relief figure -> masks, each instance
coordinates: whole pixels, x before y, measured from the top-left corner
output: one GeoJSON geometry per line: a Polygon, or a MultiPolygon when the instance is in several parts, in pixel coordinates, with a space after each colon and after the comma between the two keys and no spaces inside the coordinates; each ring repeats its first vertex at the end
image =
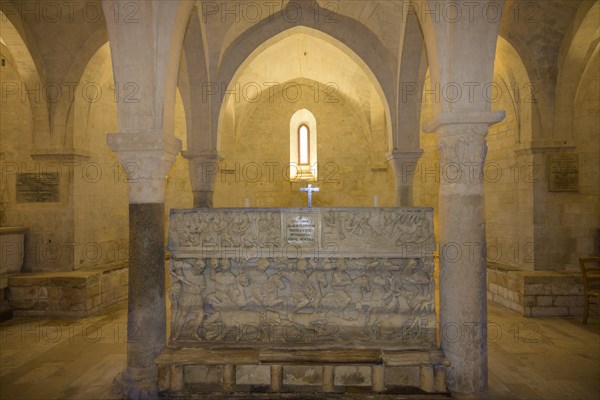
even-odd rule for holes
{"type": "Polygon", "coordinates": [[[345,309],[350,303],[352,299],[349,293],[351,291],[353,283],[351,277],[347,271],[347,265],[344,259],[338,259],[336,262],[336,268],[333,270],[331,284],[330,283],[331,291],[323,298],[323,303],[327,310],[326,315],[338,317],[342,316],[345,309]]]}
{"type": "Polygon", "coordinates": [[[267,272],[270,266],[269,260],[265,258],[260,258],[257,262],[256,268],[252,268],[245,272],[249,283],[250,294],[247,298],[247,305],[253,304],[267,308],[274,308],[284,303],[286,298],[279,297],[278,290],[282,290],[286,288],[280,273],[274,273],[270,275],[267,272]]]}
{"type": "Polygon", "coordinates": [[[192,335],[199,340],[198,331],[204,318],[204,291],[206,287],[206,281],[203,275],[205,264],[203,259],[197,259],[192,265],[191,262],[182,260],[173,260],[172,274],[170,275],[178,281],[170,283],[181,289],[176,299],[176,311],[173,320],[172,332],[171,334],[174,341],[180,336],[188,322],[193,322],[192,327],[192,335]],[[190,315],[194,315],[193,319],[190,315]]]}
{"type": "Polygon", "coordinates": [[[231,267],[230,260],[216,259],[211,259],[211,267],[209,270],[210,279],[214,282],[215,291],[208,295],[206,301],[213,309],[218,311],[225,310],[232,310],[236,305],[236,299],[240,293],[238,287],[238,282],[235,275],[230,270],[231,267]]]}

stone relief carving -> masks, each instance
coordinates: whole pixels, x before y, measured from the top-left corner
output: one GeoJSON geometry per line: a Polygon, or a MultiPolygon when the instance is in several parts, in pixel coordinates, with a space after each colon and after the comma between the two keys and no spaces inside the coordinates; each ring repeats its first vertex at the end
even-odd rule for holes
{"type": "Polygon", "coordinates": [[[257,213],[251,217],[245,213],[227,211],[211,212],[195,211],[187,212],[173,214],[171,218],[170,238],[176,242],[179,247],[188,247],[211,246],[218,247],[251,247],[262,248],[272,244],[281,242],[281,227],[280,214],[276,212],[265,212],[257,213]]]}
{"type": "Polygon", "coordinates": [[[206,282],[203,272],[205,268],[205,261],[201,259],[196,260],[173,260],[170,271],[171,283],[169,294],[172,304],[172,311],[171,336],[175,340],[180,336],[185,327],[186,323],[192,322],[192,331],[195,338],[200,339],[197,333],[204,317],[203,307],[206,282]]]}
{"type": "Polygon", "coordinates": [[[387,341],[402,338],[408,329],[425,329],[421,334],[429,340],[435,340],[432,264],[419,259],[375,259],[367,258],[345,259],[299,259],[279,260],[262,258],[256,259],[215,259],[173,259],[171,265],[171,284],[172,318],[171,341],[234,342],[276,342],[387,341]]]}
{"type": "Polygon", "coordinates": [[[406,343],[412,345],[435,345],[435,319],[433,269],[433,212],[429,209],[373,209],[253,210],[172,210],[168,246],[172,253],[170,298],[172,303],[171,342],[192,345],[196,343],[247,343],[251,344],[282,343],[356,343],[367,346],[379,343],[406,343]],[[313,242],[332,243],[336,251],[316,253],[306,250],[313,242]],[[264,247],[273,251],[251,256],[231,249],[236,248],[249,249],[264,247]],[[302,229],[310,230],[305,242],[287,243],[293,235],[299,236],[302,229]],[[414,254],[407,254],[402,247],[408,244],[421,246],[414,254]],[[209,246],[215,246],[220,251],[206,252],[209,246]],[[289,223],[302,219],[310,224],[289,223]]]}
{"type": "Polygon", "coordinates": [[[460,125],[445,127],[438,138],[438,150],[440,158],[440,165],[442,173],[441,186],[457,186],[477,184],[483,183],[483,167],[487,151],[487,147],[485,137],[488,129],[487,125],[474,124],[476,125],[460,125]]]}
{"type": "Polygon", "coordinates": [[[328,211],[323,214],[323,241],[337,243],[340,248],[348,247],[353,248],[388,248],[398,246],[408,242],[418,244],[433,241],[431,223],[424,214],[400,212],[392,209],[387,209],[380,212],[373,212],[365,210],[347,211],[328,211]]]}
{"type": "MultiPolygon", "coordinates": [[[[309,240],[299,244],[305,249],[311,246],[323,253],[330,255],[334,253],[349,255],[355,254],[378,254],[383,251],[390,252],[399,251],[398,247],[408,244],[426,245],[429,252],[433,251],[435,241],[433,236],[432,215],[427,209],[318,209],[309,216],[316,221],[315,241],[309,240]]],[[[306,211],[257,211],[239,212],[215,209],[210,211],[202,210],[194,210],[174,212],[171,217],[169,248],[173,251],[180,249],[198,253],[213,248],[215,257],[219,251],[229,251],[233,249],[286,249],[290,245],[284,238],[292,236],[288,230],[293,229],[292,225],[286,224],[294,215],[307,215],[306,211]]]]}

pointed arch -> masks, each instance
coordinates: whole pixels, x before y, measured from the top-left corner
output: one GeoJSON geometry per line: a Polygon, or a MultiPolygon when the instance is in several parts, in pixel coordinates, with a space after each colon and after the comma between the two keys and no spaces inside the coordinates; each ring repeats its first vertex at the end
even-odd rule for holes
{"type": "MultiPolygon", "coordinates": [[[[108,46],[108,38],[106,30],[102,29],[97,31],[84,42],[75,56],[64,81],[66,85],[79,84],[94,57],[102,57],[103,60],[110,56],[110,52],[107,52],[108,46]]],[[[73,148],[76,134],[73,130],[73,118],[75,98],[72,96],[62,95],[57,103],[50,104],[49,108],[50,116],[50,126],[52,134],[52,140],[50,146],[64,146],[68,148],[73,148]]],[[[79,94],[82,88],[79,86],[74,90],[79,94]]]]}
{"type": "Polygon", "coordinates": [[[496,55],[494,72],[504,81],[507,90],[506,94],[509,95],[516,114],[517,126],[517,139],[518,143],[530,143],[533,139],[532,123],[535,103],[535,91],[525,64],[516,49],[502,36],[498,36],[497,51],[496,55]]]}
{"type": "Polygon", "coordinates": [[[35,46],[30,47],[26,41],[26,33],[19,18],[15,18],[13,14],[7,15],[0,9],[0,18],[2,21],[2,30],[0,35],[15,62],[22,81],[22,87],[18,89],[21,91],[26,90],[31,107],[33,118],[33,141],[34,145],[38,144],[50,134],[50,124],[48,104],[41,92],[45,83],[41,59],[37,54],[35,46]]]}
{"type": "Polygon", "coordinates": [[[589,2],[583,2],[579,9],[573,27],[573,34],[563,42],[560,54],[562,56],[559,62],[559,73],[557,81],[556,101],[554,117],[555,123],[555,137],[563,139],[573,139],[575,135],[574,125],[575,105],[576,98],[582,84],[586,84],[582,80],[585,70],[594,58],[594,54],[600,45],[600,29],[597,24],[600,19],[600,4],[597,0],[591,7],[589,2]]]}
{"type": "MultiPolygon", "coordinates": [[[[390,104],[394,104],[393,100],[393,94],[388,95],[385,93],[393,88],[391,84],[384,88],[376,75],[362,58],[349,47],[335,38],[317,29],[310,29],[302,25],[287,29],[269,38],[250,53],[246,59],[235,65],[235,71],[231,71],[231,76],[225,80],[221,79],[216,80],[228,89],[218,91],[216,95],[212,98],[214,107],[212,119],[219,122],[218,126],[213,125],[212,129],[214,140],[218,143],[218,137],[219,128],[222,124],[224,119],[226,106],[227,102],[223,102],[223,94],[232,90],[232,86],[239,78],[247,66],[263,51],[273,45],[293,35],[300,34],[305,34],[313,36],[324,41],[340,50],[346,55],[350,57],[369,79],[384,107],[385,113],[387,117],[386,126],[388,134],[388,141],[391,142],[392,125],[395,114],[390,104]]],[[[393,82],[391,75],[386,75],[383,81],[393,82]]]]}
{"type": "MultiPolygon", "coordinates": [[[[374,33],[356,20],[334,12],[335,23],[324,23],[313,19],[314,12],[302,12],[292,28],[285,14],[287,10],[285,8],[269,18],[261,21],[247,30],[233,41],[222,54],[219,64],[216,81],[223,89],[211,98],[213,104],[211,129],[213,140],[217,143],[218,130],[224,116],[223,95],[247,65],[265,49],[291,35],[299,33],[305,33],[326,41],[344,52],[367,74],[374,86],[385,108],[388,117],[387,126],[390,144],[392,142],[391,133],[396,117],[395,107],[390,107],[394,104],[395,80],[393,66],[397,64],[397,59],[381,42],[374,33]]],[[[323,10],[323,13],[331,14],[331,10],[323,10]]]]}

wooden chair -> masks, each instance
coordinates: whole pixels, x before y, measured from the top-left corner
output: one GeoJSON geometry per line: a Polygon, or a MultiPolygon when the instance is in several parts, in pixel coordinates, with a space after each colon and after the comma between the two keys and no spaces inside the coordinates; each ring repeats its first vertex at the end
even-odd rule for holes
{"type": "Polygon", "coordinates": [[[596,303],[599,307],[599,315],[600,313],[600,265],[600,257],[583,257],[578,259],[583,277],[584,289],[584,307],[583,324],[587,323],[590,300],[595,297],[596,303]]]}

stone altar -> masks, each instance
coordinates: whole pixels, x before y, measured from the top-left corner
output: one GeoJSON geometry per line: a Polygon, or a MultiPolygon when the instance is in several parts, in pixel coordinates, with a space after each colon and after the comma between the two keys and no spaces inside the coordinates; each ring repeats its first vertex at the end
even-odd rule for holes
{"type": "MultiPolygon", "coordinates": [[[[360,365],[362,355],[344,353],[336,360],[335,351],[372,350],[369,363],[383,364],[385,356],[379,352],[437,348],[433,252],[435,248],[432,209],[366,208],[296,209],[200,209],[171,211],[168,248],[171,253],[169,297],[171,301],[171,333],[168,346],[159,357],[158,365],[167,365],[168,374],[175,374],[172,365],[191,363],[189,355],[199,351],[197,359],[209,364],[216,362],[212,353],[203,353],[204,349],[222,354],[224,349],[238,349],[235,358],[245,349],[260,350],[255,356],[238,361],[243,364],[294,363],[291,356],[266,354],[271,350],[284,349],[288,351],[318,350],[322,353],[306,353],[299,357],[318,357],[313,363],[322,365],[348,358],[351,365],[360,365]],[[330,359],[322,355],[325,350],[333,352],[330,359]],[[176,362],[181,353],[186,361],[176,362]]],[[[227,375],[235,381],[235,373],[223,371],[223,385],[227,375]]],[[[222,364],[236,364],[224,355],[222,364]]],[[[398,365],[398,355],[386,356],[398,365]]],[[[282,383],[272,382],[272,388],[280,388],[282,383]]],[[[272,370],[271,375],[281,376],[281,371],[272,370]]],[[[312,363],[306,359],[299,364],[312,363]]]]}

